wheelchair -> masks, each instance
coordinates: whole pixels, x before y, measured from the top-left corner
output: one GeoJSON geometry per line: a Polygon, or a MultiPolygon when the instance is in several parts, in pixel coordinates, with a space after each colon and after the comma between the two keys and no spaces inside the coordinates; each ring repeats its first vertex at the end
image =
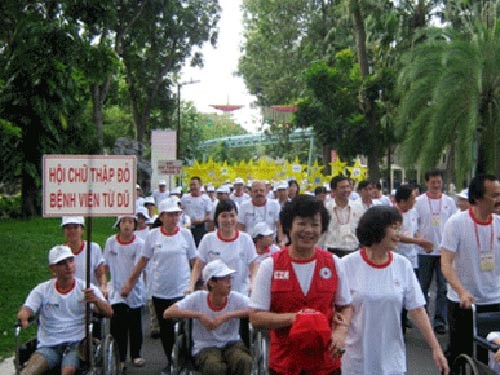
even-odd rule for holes
{"type": "MultiPolygon", "coordinates": [[[[174,345],[172,353],[172,360],[171,369],[172,375],[198,375],[202,374],[196,368],[192,354],[192,319],[178,319],[174,326],[174,345]]],[[[269,343],[267,331],[254,330],[250,324],[250,350],[252,358],[252,375],[268,375],[268,368],[267,364],[269,343]]]]}
{"type": "Polygon", "coordinates": [[[494,352],[498,350],[500,346],[494,344],[486,339],[486,336],[493,331],[500,331],[500,312],[478,312],[476,305],[472,305],[473,325],[473,338],[474,342],[473,349],[473,355],[472,357],[466,354],[459,355],[455,360],[452,367],[452,373],[460,375],[494,375],[498,373],[491,369],[488,363],[484,363],[479,360],[477,354],[479,347],[486,349],[490,352],[494,352]]]}
{"type": "MultiPolygon", "coordinates": [[[[76,374],[87,375],[120,375],[120,368],[118,348],[113,336],[109,332],[109,319],[99,315],[93,315],[89,326],[89,333],[92,338],[91,342],[91,354],[88,358],[80,353],[80,366],[76,374]],[[99,325],[101,333],[98,338],[93,334],[95,325],[99,325]]],[[[14,360],[15,370],[15,375],[19,375],[36,349],[37,338],[33,338],[21,344],[19,338],[22,328],[19,321],[14,325],[15,349],[15,356],[14,360]]],[[[60,374],[60,368],[57,367],[46,372],[49,375],[56,375],[60,374]]],[[[81,346],[88,345],[85,339],[81,342],[81,346]]],[[[36,318],[30,318],[30,323],[37,322],[36,318]]],[[[80,352],[86,351],[84,347],[80,352]]]]}

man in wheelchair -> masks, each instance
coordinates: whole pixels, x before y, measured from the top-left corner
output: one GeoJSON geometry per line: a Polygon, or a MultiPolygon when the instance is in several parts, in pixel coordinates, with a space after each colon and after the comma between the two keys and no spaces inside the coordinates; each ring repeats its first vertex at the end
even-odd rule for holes
{"type": "Polygon", "coordinates": [[[198,291],[191,294],[182,300],[171,306],[164,313],[164,318],[193,318],[193,339],[194,343],[193,354],[196,366],[203,375],[222,375],[226,374],[239,375],[250,375],[252,368],[252,358],[249,351],[240,339],[239,330],[239,318],[248,317],[249,311],[248,307],[249,301],[248,297],[237,292],[231,291],[231,276],[235,271],[231,269],[221,260],[215,260],[208,263],[203,270],[203,280],[207,285],[208,291],[198,291]]]}
{"type": "Polygon", "coordinates": [[[85,312],[86,302],[91,303],[95,311],[108,317],[112,316],[112,310],[97,287],[91,284],[89,289],[85,288],[85,282],[75,277],[75,268],[74,256],[69,247],[65,246],[56,246],[49,251],[49,269],[55,277],[36,286],[30,293],[16,316],[24,329],[28,326],[28,319],[36,314],[39,314],[39,325],[37,333],[37,348],[22,371],[22,375],[37,375],[42,374],[46,371],[60,365],[62,375],[74,375],[79,365],[78,347],[85,335],[85,312]]]}

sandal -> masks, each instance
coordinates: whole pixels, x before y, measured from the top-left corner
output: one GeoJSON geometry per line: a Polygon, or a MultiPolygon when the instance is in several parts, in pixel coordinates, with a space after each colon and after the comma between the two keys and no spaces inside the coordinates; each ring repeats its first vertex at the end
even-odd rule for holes
{"type": "Polygon", "coordinates": [[[133,365],[136,367],[142,367],[144,366],[146,362],[144,358],[138,357],[133,359],[133,365]]]}

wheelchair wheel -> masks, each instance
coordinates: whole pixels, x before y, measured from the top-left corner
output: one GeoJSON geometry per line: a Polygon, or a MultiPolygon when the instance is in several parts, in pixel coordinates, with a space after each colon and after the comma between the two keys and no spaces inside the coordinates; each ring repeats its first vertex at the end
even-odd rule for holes
{"type": "Polygon", "coordinates": [[[452,373],[458,375],[481,375],[476,365],[474,360],[469,356],[465,354],[462,354],[456,358],[453,365],[453,369],[452,373]]]}
{"type": "Polygon", "coordinates": [[[118,348],[116,342],[112,336],[108,334],[105,338],[104,342],[102,345],[102,368],[101,375],[119,375],[120,371],[120,364],[119,359],[118,348]]]}

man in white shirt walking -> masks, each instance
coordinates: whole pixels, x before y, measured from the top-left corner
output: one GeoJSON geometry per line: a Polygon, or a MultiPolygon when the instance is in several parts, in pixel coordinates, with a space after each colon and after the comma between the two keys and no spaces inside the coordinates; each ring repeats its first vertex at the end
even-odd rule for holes
{"type": "Polygon", "coordinates": [[[418,222],[418,230],[421,236],[431,241],[434,245],[432,249],[426,249],[420,248],[418,260],[419,266],[419,281],[426,300],[426,309],[428,309],[429,303],[429,288],[434,274],[437,286],[433,324],[435,332],[439,334],[445,334],[447,322],[446,297],[446,282],[441,271],[441,254],[439,250],[441,242],[443,230],[446,222],[456,211],[454,200],[442,192],[443,184],[443,180],[441,170],[430,170],[425,173],[425,183],[427,187],[427,192],[416,199],[415,208],[417,212],[418,222]]]}

